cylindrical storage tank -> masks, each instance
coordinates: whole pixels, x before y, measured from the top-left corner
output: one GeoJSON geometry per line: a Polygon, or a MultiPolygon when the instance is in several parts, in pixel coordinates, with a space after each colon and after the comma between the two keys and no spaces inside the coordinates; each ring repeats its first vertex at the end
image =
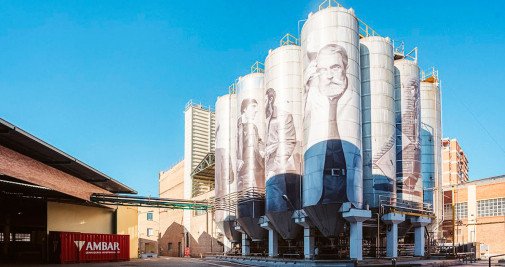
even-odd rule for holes
{"type": "Polygon", "coordinates": [[[361,147],[361,111],[358,21],[353,10],[340,7],[329,7],[314,14],[310,14],[302,29],[301,38],[304,74],[304,121],[304,148],[303,208],[311,220],[324,236],[332,237],[343,231],[345,222],[338,211],[343,202],[351,202],[354,207],[361,208],[363,191],[361,147]]]}
{"type": "Polygon", "coordinates": [[[443,207],[442,202],[441,190],[440,190],[442,175],[441,170],[442,166],[441,157],[441,137],[442,139],[441,124],[440,95],[439,85],[438,81],[434,76],[421,83],[420,87],[421,105],[421,169],[424,192],[424,202],[432,204],[434,209],[435,215],[442,215],[442,209],[437,207],[443,207]]]}
{"type": "Polygon", "coordinates": [[[301,209],[301,180],[303,160],[301,155],[302,151],[302,81],[301,48],[296,45],[285,45],[270,51],[265,61],[265,85],[266,91],[265,95],[266,101],[265,113],[266,117],[265,150],[266,198],[266,216],[283,239],[291,240],[296,238],[302,228],[291,218],[295,209],[301,209]],[[283,195],[287,195],[287,199],[283,199],[283,195]]]}
{"type": "Polygon", "coordinates": [[[395,112],[397,132],[397,142],[396,146],[397,162],[397,196],[399,200],[421,203],[423,202],[423,192],[420,169],[421,165],[420,159],[421,155],[420,138],[420,128],[421,124],[420,111],[419,67],[416,61],[405,59],[394,60],[395,72],[395,112]]]}
{"type": "Polygon", "coordinates": [[[236,123],[237,119],[236,112],[237,108],[236,101],[237,101],[236,94],[228,94],[217,98],[215,109],[215,179],[215,219],[217,226],[223,233],[230,242],[235,243],[239,242],[241,237],[240,232],[235,230],[235,212],[236,208],[232,206],[234,203],[234,196],[237,190],[237,180],[234,166],[236,166],[236,154],[237,130],[236,123]]]}
{"type": "Polygon", "coordinates": [[[265,175],[264,160],[265,150],[264,135],[265,131],[264,84],[264,73],[252,73],[240,78],[237,83],[237,171],[237,190],[238,194],[237,215],[238,222],[243,229],[253,241],[260,241],[264,239],[266,232],[258,224],[260,217],[264,215],[265,195],[265,175]]]}
{"type": "Polygon", "coordinates": [[[396,198],[396,133],[394,103],[394,69],[393,48],[390,39],[377,36],[370,36],[360,39],[361,94],[363,139],[363,193],[364,203],[371,208],[378,208],[380,196],[396,198]]]}

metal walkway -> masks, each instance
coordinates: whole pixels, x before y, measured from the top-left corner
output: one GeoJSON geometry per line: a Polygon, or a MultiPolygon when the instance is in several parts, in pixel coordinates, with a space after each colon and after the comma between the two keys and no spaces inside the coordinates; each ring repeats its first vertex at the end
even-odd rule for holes
{"type": "Polygon", "coordinates": [[[130,196],[107,194],[93,194],[90,198],[91,201],[98,204],[107,205],[132,206],[137,207],[145,207],[162,208],[171,209],[194,210],[212,210],[213,207],[209,201],[196,201],[181,199],[158,198],[154,197],[130,196]]]}

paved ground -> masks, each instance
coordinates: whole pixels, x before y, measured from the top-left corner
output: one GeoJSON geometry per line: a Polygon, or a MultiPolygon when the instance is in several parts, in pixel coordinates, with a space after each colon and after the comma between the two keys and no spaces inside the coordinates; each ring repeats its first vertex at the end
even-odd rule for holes
{"type": "MultiPolygon", "coordinates": [[[[57,267],[68,266],[81,267],[85,266],[94,267],[117,267],[140,266],[178,266],[176,267],[195,266],[199,267],[216,266],[228,267],[231,266],[253,266],[247,264],[232,262],[221,261],[210,259],[182,258],[172,257],[160,257],[158,258],[136,259],[126,262],[95,263],[79,264],[69,264],[65,265],[53,264],[40,265],[34,264],[0,264],[0,266],[12,266],[27,267],[40,266],[57,267]]],[[[488,261],[481,260],[475,263],[461,264],[457,267],[470,266],[488,266],[488,261]]],[[[412,261],[408,262],[417,266],[433,266],[428,260],[418,262],[412,261]]],[[[499,264],[497,259],[493,261],[492,266],[505,266],[505,264],[499,264]]],[[[392,265],[382,263],[380,266],[392,265]]],[[[403,262],[404,265],[407,262],[403,262]]]]}
{"type": "MultiPolygon", "coordinates": [[[[202,267],[215,266],[220,266],[224,267],[231,266],[250,266],[250,265],[235,263],[224,262],[211,260],[207,260],[191,258],[165,257],[161,257],[157,258],[139,259],[134,259],[130,261],[126,262],[95,263],[79,264],[70,264],[62,265],[58,264],[32,265],[19,264],[13,265],[18,267],[31,267],[35,266],[54,267],[70,266],[79,267],[87,266],[92,267],[118,267],[141,266],[175,266],[179,267],[192,266],[202,267]]],[[[0,263],[0,266],[13,266],[11,263],[6,265],[0,263]]]]}

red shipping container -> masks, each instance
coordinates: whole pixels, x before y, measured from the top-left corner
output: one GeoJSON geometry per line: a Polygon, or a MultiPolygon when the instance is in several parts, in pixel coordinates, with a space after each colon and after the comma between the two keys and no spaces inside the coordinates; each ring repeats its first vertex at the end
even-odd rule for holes
{"type": "Polygon", "coordinates": [[[49,246],[50,258],[52,262],[65,263],[92,262],[117,261],[128,261],[130,258],[129,235],[97,234],[70,232],[50,232],[49,237],[49,246]]]}

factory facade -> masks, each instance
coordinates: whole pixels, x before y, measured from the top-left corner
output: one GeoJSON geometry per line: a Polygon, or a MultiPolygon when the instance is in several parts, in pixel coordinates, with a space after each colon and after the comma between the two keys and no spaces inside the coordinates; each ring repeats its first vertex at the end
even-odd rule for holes
{"type": "Polygon", "coordinates": [[[500,176],[466,182],[450,186],[444,188],[444,197],[445,201],[444,208],[444,242],[449,243],[453,243],[453,229],[452,206],[454,202],[455,207],[454,242],[458,244],[477,242],[485,245],[480,248],[482,254],[502,254],[505,250],[505,176],[500,176]]]}
{"type": "MultiPolygon", "coordinates": [[[[185,115],[185,142],[184,159],[173,166],[168,170],[159,172],[159,197],[192,200],[208,200],[214,197],[214,161],[215,131],[215,114],[211,107],[205,107],[190,100],[186,106],[185,115]]],[[[207,253],[223,251],[223,239],[217,232],[212,210],[205,211],[195,210],[179,210],[159,209],[159,229],[160,233],[158,243],[160,255],[169,256],[190,256],[199,257],[207,253]]]]}
{"type": "Polygon", "coordinates": [[[47,262],[54,246],[48,242],[49,233],[54,231],[63,232],[74,232],[104,234],[122,234],[129,235],[130,249],[129,253],[130,257],[136,257],[138,247],[137,208],[110,206],[97,204],[90,201],[93,194],[136,193],[135,191],[91,167],[8,122],[0,118],[0,200],[2,204],[0,210],[0,262],[14,263],[19,262],[26,262],[40,263],[47,262]]]}

